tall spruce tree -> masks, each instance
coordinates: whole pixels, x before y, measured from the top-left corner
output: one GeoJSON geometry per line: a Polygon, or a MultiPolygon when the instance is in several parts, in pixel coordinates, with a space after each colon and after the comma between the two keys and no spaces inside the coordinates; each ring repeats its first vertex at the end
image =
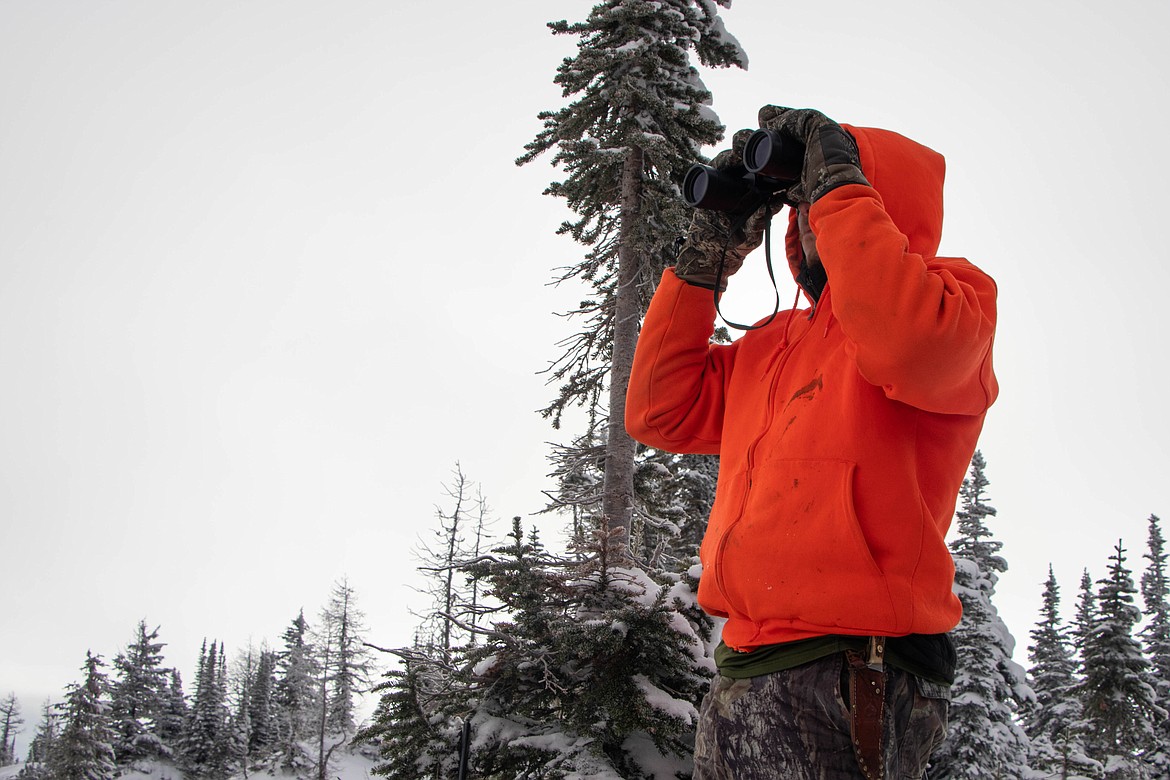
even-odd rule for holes
{"type": "Polygon", "coordinates": [[[956,565],[954,590],[963,606],[962,620],[952,634],[958,651],[958,665],[950,713],[949,735],[931,762],[931,776],[946,780],[989,780],[1024,777],[1027,771],[1028,737],[1015,717],[1034,696],[1026,681],[1024,670],[1012,660],[1015,641],[992,602],[999,574],[1007,570],[1007,562],[999,553],[1003,544],[993,539],[985,521],[997,512],[988,502],[986,464],[981,452],[976,451],[960,492],[961,508],[958,512],[958,534],[950,546],[956,565]]]}
{"type": "MultiPolygon", "coordinates": [[[[583,260],[561,269],[557,282],[581,279],[592,291],[572,315],[582,324],[547,370],[560,392],[543,412],[558,428],[567,409],[583,407],[586,429],[569,444],[553,451],[554,474],[560,484],[552,506],[572,512],[576,550],[567,560],[541,550],[523,561],[528,582],[545,582],[544,605],[521,605],[501,588],[522,562],[508,557],[524,549],[523,535],[517,533],[504,558],[478,572],[510,617],[481,632],[488,646],[476,656],[497,661],[475,666],[487,691],[472,720],[484,732],[479,760],[536,767],[541,755],[555,755],[559,767],[582,773],[598,770],[638,777],[640,755],[678,756],[686,772],[695,703],[701,696],[703,640],[710,628],[693,608],[691,585],[663,564],[679,558],[688,570],[693,549],[678,553],[663,549],[664,530],[682,530],[639,504],[647,492],[635,490],[638,449],[621,422],[640,318],[688,216],[677,185],[702,148],[719,140],[724,130],[709,107],[711,98],[690,59],[693,54],[705,66],[745,65],[744,53],[723,28],[717,9],[726,0],[606,0],[597,4],[583,23],[552,22],[553,33],[578,36],[577,55],[563,60],[554,80],[574,102],[559,110],[540,113],[544,127],[517,162],[524,165],[549,151],[568,176],[545,191],[563,199],[578,215],[559,229],[588,248],[583,260]],[[647,670],[638,656],[648,641],[660,649],[659,667],[647,670]],[[525,633],[520,641],[502,640],[512,628],[525,632],[542,624],[550,634],[525,633]],[[564,664],[530,681],[532,675],[560,658],[564,664]],[[578,577],[565,578],[570,564],[579,568],[578,577]],[[619,658],[628,662],[621,673],[613,673],[619,658]]],[[[671,503],[658,497],[656,509],[671,503]]]]}
{"type": "Polygon", "coordinates": [[[1024,707],[1022,721],[1030,741],[1030,766],[1046,776],[1066,780],[1072,778],[1096,778],[1102,776],[1103,766],[1087,757],[1079,727],[1082,717],[1082,709],[1076,694],[1078,682],[1076,675],[1077,664],[1067,630],[1061,621],[1059,587],[1051,566],[1044,589],[1040,621],[1030,634],[1033,642],[1029,649],[1028,681],[1037,696],[1024,707]]]}
{"type": "Polygon", "coordinates": [[[1125,551],[1120,540],[1111,555],[1108,575],[1098,582],[1097,611],[1092,627],[1085,638],[1082,653],[1085,675],[1079,689],[1086,720],[1086,745],[1091,756],[1102,763],[1109,780],[1144,780],[1150,776],[1146,761],[1156,746],[1155,721],[1166,714],[1156,703],[1156,692],[1148,681],[1150,666],[1134,633],[1141,614],[1133,602],[1137,590],[1125,562],[1125,551]]]}
{"type": "Polygon", "coordinates": [[[545,192],[564,199],[578,215],[559,229],[590,249],[583,260],[563,269],[558,281],[579,278],[592,288],[591,296],[572,314],[585,319],[582,329],[562,343],[566,351],[549,366],[550,381],[562,383],[557,396],[544,412],[558,428],[563,414],[570,406],[584,406],[587,420],[585,433],[553,456],[562,484],[560,505],[584,510],[599,524],[622,531],[628,544],[634,513],[634,467],[636,446],[621,423],[640,316],[658,275],[670,260],[669,248],[686,220],[678,194],[678,182],[702,149],[722,138],[722,127],[709,108],[711,98],[690,61],[692,51],[706,67],[745,66],[745,54],[722,27],[717,8],[731,0],[605,0],[596,5],[584,23],[550,22],[553,33],[579,36],[577,56],[564,59],[554,80],[574,102],[563,108],[538,114],[545,126],[517,161],[521,165],[555,149],[552,162],[568,172],[564,181],[552,183],[545,192]]]}
{"type": "MultiPolygon", "coordinates": [[[[1147,566],[1141,577],[1141,592],[1148,620],[1141,632],[1146,654],[1151,664],[1152,676],[1151,682],[1155,690],[1155,701],[1162,710],[1170,710],[1170,603],[1167,598],[1170,591],[1166,573],[1167,555],[1158,517],[1152,514],[1148,521],[1148,549],[1145,555],[1147,566]]],[[[1170,777],[1170,718],[1160,717],[1156,723],[1156,745],[1147,757],[1154,776],[1170,777]]]]}
{"type": "Polygon", "coordinates": [[[117,761],[120,766],[130,766],[137,760],[171,756],[171,750],[158,733],[168,687],[169,669],[163,667],[162,649],[165,645],[158,640],[159,627],[148,631],[145,620],[139,622],[134,640],[114,660],[115,677],[111,691],[112,716],[118,736],[114,746],[117,761]]]}
{"type": "MultiPolygon", "coordinates": [[[[389,759],[382,771],[395,777],[412,765],[449,777],[450,738],[465,707],[476,730],[475,774],[490,777],[597,775],[640,777],[649,756],[674,756],[681,772],[689,769],[689,736],[706,672],[703,645],[711,626],[693,620],[693,581],[659,568],[664,561],[690,568],[693,543],[680,555],[662,544],[688,527],[680,501],[652,491],[668,481],[651,465],[635,490],[636,446],[620,424],[639,318],[687,217],[676,184],[703,147],[720,139],[723,130],[709,108],[710,97],[689,61],[693,52],[708,66],[743,65],[743,54],[717,18],[719,0],[609,0],[596,5],[585,23],[550,23],[553,33],[580,36],[577,56],[563,61],[555,81],[576,101],[562,110],[540,113],[544,128],[517,163],[529,163],[548,151],[569,176],[546,191],[565,200],[578,216],[560,227],[589,249],[583,261],[562,269],[558,282],[579,278],[591,287],[591,296],[570,314],[584,323],[547,371],[561,390],[544,412],[558,429],[569,407],[585,408],[585,432],[552,454],[559,486],[553,505],[573,513],[575,550],[567,558],[549,552],[516,522],[507,544],[466,564],[471,583],[497,602],[471,611],[481,624],[446,609],[451,626],[470,634],[469,646],[449,655],[461,665],[446,667],[435,653],[415,653],[387,683],[374,730],[389,759]]],[[[699,482],[694,468],[681,481],[699,482]]],[[[662,457],[668,471],[679,461],[662,457]]]]}
{"type": "Polygon", "coordinates": [[[113,744],[117,736],[110,717],[109,685],[101,657],[88,652],[83,668],[84,678],[83,683],[71,685],[60,708],[62,719],[62,730],[48,754],[47,761],[51,776],[57,780],[112,780],[117,774],[113,744]]]}

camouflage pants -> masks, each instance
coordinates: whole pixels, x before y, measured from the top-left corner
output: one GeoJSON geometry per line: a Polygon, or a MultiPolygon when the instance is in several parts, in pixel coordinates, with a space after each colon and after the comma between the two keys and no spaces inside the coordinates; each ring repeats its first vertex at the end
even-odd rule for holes
{"type": "MultiPolygon", "coordinates": [[[[839,653],[789,670],[744,680],[717,676],[701,706],[696,737],[694,780],[857,780],[863,776],[855,759],[851,740],[849,711],[843,696],[844,657],[839,653]]],[[[932,750],[946,737],[949,689],[888,666],[884,720],[884,756],[887,780],[923,780],[932,750]]]]}

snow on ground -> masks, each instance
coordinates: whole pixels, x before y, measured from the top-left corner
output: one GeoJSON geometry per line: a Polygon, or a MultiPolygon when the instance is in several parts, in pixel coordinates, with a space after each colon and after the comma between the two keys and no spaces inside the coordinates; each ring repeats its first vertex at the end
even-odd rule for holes
{"type": "MultiPolygon", "coordinates": [[[[328,774],[330,780],[367,780],[376,777],[372,771],[377,762],[359,754],[335,753],[330,763],[330,770],[328,774]]],[[[171,764],[160,762],[148,762],[137,770],[120,775],[119,780],[185,780],[185,775],[171,764]]],[[[293,780],[296,776],[282,771],[272,775],[266,771],[258,772],[254,771],[249,773],[248,778],[277,778],[277,780],[293,780]]],[[[21,763],[5,767],[0,767],[0,780],[13,780],[25,764],[21,763]]],[[[244,780],[244,775],[240,773],[232,776],[231,780],[244,780]]]]}

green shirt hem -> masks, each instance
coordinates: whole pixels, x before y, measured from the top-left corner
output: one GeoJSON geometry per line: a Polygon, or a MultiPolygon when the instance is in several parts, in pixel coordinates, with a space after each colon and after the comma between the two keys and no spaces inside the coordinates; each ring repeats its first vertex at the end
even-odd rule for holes
{"type": "MultiPolygon", "coordinates": [[[[760,647],[750,652],[737,652],[720,641],[714,652],[714,658],[719,675],[733,679],[746,679],[790,669],[851,649],[864,653],[867,649],[868,637],[828,635],[785,643],[760,647]]],[[[941,664],[937,666],[919,663],[908,657],[901,646],[910,638],[895,637],[887,640],[885,660],[889,665],[935,683],[950,686],[953,682],[953,671],[941,664]]]]}

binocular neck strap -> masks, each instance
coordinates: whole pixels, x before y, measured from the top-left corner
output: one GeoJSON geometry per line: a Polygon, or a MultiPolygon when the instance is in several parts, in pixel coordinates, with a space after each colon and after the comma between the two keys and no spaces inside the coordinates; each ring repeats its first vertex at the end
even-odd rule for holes
{"type": "MultiPolygon", "coordinates": [[[[778,314],[780,305],[778,287],[775,279],[771,251],[771,228],[773,215],[769,210],[765,217],[764,238],[766,264],[768,275],[774,290],[774,311],[766,320],[756,325],[744,325],[730,321],[722,313],[720,309],[720,290],[723,286],[726,253],[730,245],[731,238],[744,226],[754,211],[742,214],[730,227],[718,264],[713,295],[717,314],[727,326],[744,332],[764,328],[773,322],[778,314]]],[[[767,207],[766,202],[762,207],[767,207]]]]}

